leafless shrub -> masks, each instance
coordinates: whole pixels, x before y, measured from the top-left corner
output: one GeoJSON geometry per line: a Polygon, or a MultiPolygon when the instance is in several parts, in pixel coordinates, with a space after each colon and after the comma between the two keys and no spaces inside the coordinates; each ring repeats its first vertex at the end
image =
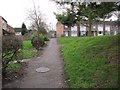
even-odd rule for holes
{"type": "Polygon", "coordinates": [[[22,48],[22,40],[19,39],[13,35],[7,35],[3,36],[2,40],[3,38],[2,43],[2,72],[4,76],[6,72],[6,69],[8,65],[12,60],[13,62],[14,57],[16,56],[18,51],[19,51],[20,48],[22,48]]]}

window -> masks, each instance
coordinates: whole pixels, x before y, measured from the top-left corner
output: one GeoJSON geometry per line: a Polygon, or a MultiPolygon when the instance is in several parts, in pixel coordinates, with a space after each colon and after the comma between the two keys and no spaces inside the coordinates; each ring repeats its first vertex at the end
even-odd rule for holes
{"type": "Polygon", "coordinates": [[[103,25],[102,24],[98,24],[98,31],[103,31],[103,25]]]}
{"type": "Polygon", "coordinates": [[[65,25],[64,28],[68,28],[69,27],[65,25]]]}
{"type": "Polygon", "coordinates": [[[106,25],[105,27],[106,31],[110,31],[110,25],[106,25]]]}

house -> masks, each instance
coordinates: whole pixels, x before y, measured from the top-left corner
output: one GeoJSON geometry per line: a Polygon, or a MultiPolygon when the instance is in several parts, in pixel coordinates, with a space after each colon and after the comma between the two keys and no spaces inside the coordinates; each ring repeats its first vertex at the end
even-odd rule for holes
{"type": "Polygon", "coordinates": [[[113,21],[113,23],[111,27],[112,31],[111,33],[115,35],[119,33],[120,33],[120,21],[118,19],[117,21],[113,21]]]}
{"type": "Polygon", "coordinates": [[[7,32],[12,33],[10,34],[15,34],[15,31],[13,27],[9,25],[7,27],[7,32]]]}
{"type": "MultiPolygon", "coordinates": [[[[116,21],[105,21],[104,23],[101,21],[96,22],[98,21],[92,21],[91,32],[92,36],[97,36],[108,35],[112,34],[116,35],[116,34],[120,33],[120,29],[117,23],[115,26],[116,21]],[[104,33],[103,28],[105,28],[105,32],[104,33]]],[[[88,36],[89,27],[88,29],[87,25],[88,23],[86,20],[85,22],[78,24],[80,25],[76,25],[72,26],[69,30],[69,27],[60,23],[61,22],[57,22],[56,27],[56,29],[57,33],[56,31],[57,37],[65,36],[69,36],[68,34],[70,34],[70,36],[79,36],[78,35],[78,30],[80,32],[80,36],[88,36]],[[71,29],[71,33],[69,33],[70,31],[71,29]]]]}
{"type": "MultiPolygon", "coordinates": [[[[57,22],[56,26],[56,30],[57,32],[56,33],[57,37],[62,37],[60,36],[64,35],[66,30],[65,29],[65,25],[61,24],[63,23],[57,22]]],[[[67,36],[67,35],[66,34],[66,36],[67,36]]]]}
{"type": "Polygon", "coordinates": [[[1,16],[0,17],[0,35],[3,35],[14,34],[15,32],[14,28],[12,26],[8,25],[6,20],[1,16]]]}
{"type": "Polygon", "coordinates": [[[2,37],[4,31],[5,33],[7,30],[7,22],[1,15],[0,18],[0,34],[2,37]]]}
{"type": "Polygon", "coordinates": [[[52,31],[49,31],[50,38],[51,37],[56,37],[56,31],[50,30],[52,31]]]}
{"type": "Polygon", "coordinates": [[[15,30],[15,35],[23,35],[21,33],[22,29],[20,28],[14,28],[15,30]]]}

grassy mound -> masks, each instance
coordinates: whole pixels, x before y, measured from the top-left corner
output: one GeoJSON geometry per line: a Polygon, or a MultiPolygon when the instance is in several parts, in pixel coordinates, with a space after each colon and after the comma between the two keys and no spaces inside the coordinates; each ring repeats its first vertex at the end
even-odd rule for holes
{"type": "Polygon", "coordinates": [[[115,35],[117,36],[106,36],[88,37],[67,37],[59,38],[58,41],[62,44],[61,51],[65,64],[65,68],[67,76],[68,82],[70,88],[95,88],[93,87],[102,88],[114,88],[118,87],[118,69],[120,65],[118,67],[118,57],[120,54],[120,41],[117,41],[120,39],[120,35],[115,35]]]}

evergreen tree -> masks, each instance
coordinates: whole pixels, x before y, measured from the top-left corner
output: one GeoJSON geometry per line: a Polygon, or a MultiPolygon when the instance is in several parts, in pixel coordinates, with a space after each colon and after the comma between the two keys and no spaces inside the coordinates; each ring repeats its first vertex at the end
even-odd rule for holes
{"type": "Polygon", "coordinates": [[[28,32],[25,24],[23,22],[22,27],[21,35],[22,34],[23,35],[27,33],[28,32]]]}

